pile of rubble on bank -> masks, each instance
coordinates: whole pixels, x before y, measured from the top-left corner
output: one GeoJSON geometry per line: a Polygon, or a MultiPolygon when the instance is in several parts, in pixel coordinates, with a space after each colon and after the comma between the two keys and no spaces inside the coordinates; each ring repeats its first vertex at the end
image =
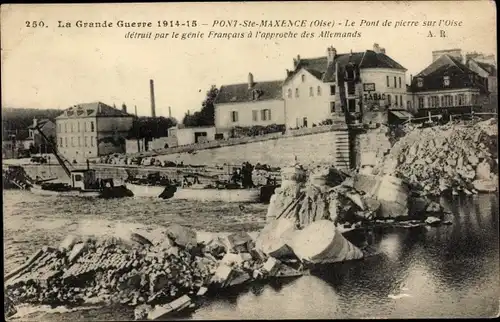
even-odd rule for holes
{"type": "Polygon", "coordinates": [[[423,128],[410,127],[406,129],[406,134],[393,147],[382,164],[374,169],[373,174],[392,174],[403,178],[409,182],[411,186],[421,191],[423,195],[439,195],[450,192],[454,194],[464,193],[469,194],[480,192],[491,192],[497,190],[498,180],[497,168],[498,164],[497,145],[498,137],[497,122],[494,118],[483,122],[449,123],[445,125],[423,128]]]}
{"type": "MultiPolygon", "coordinates": [[[[198,240],[197,233],[188,228],[176,224],[157,230],[155,235],[137,231],[105,238],[83,238],[67,237],[57,249],[45,247],[19,268],[5,277],[6,291],[6,311],[13,315],[17,304],[79,305],[98,302],[128,304],[136,307],[136,319],[152,319],[164,318],[172,314],[196,308],[198,298],[209,292],[258,280],[304,275],[315,265],[361,259],[374,253],[367,245],[356,245],[342,234],[349,229],[383,223],[385,218],[408,216],[409,197],[400,191],[396,196],[366,190],[366,185],[371,179],[386,183],[387,178],[355,176],[350,178],[333,168],[317,168],[307,171],[298,166],[283,169],[281,186],[272,198],[268,212],[268,223],[254,240],[248,233],[236,233],[202,242],[198,240]]],[[[422,199],[423,211],[435,214],[443,213],[441,207],[422,199]]]]}

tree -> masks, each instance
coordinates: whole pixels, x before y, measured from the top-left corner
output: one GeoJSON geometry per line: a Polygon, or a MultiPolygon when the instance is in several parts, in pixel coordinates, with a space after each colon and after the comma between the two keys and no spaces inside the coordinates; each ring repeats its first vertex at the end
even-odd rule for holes
{"type": "Polygon", "coordinates": [[[219,91],[216,85],[212,85],[210,89],[207,92],[205,100],[202,102],[202,106],[201,110],[192,114],[186,113],[183,119],[182,123],[185,125],[190,127],[195,126],[211,126],[215,124],[215,117],[214,119],[215,108],[214,103],[219,91]]]}
{"type": "Polygon", "coordinates": [[[174,118],[158,117],[139,117],[134,120],[132,128],[129,132],[128,138],[132,139],[133,138],[140,139],[144,138],[150,140],[153,138],[164,137],[168,136],[168,128],[174,126],[178,123],[174,118]]]}

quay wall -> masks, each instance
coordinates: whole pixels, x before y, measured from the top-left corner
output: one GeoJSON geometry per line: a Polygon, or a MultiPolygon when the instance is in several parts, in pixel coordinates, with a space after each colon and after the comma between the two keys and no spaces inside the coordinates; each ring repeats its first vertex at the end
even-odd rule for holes
{"type": "MultiPolygon", "coordinates": [[[[245,162],[266,164],[273,167],[281,167],[294,163],[296,157],[298,162],[306,165],[315,164],[330,164],[342,169],[348,169],[353,162],[358,166],[365,160],[375,155],[379,157],[390,148],[384,129],[371,129],[364,132],[356,134],[349,139],[349,134],[347,130],[338,130],[307,135],[285,137],[276,139],[195,151],[174,153],[155,157],[156,159],[172,161],[178,163],[182,162],[186,165],[205,165],[211,167],[222,167],[226,165],[240,165],[245,162]],[[349,143],[354,139],[355,144],[349,143]]],[[[140,174],[159,172],[172,178],[176,178],[177,168],[167,168],[147,166],[100,164],[90,164],[91,168],[96,170],[96,175],[101,178],[112,178],[119,181],[127,177],[126,168],[140,174]]],[[[31,178],[38,176],[45,179],[56,178],[63,180],[67,178],[62,167],[56,164],[46,165],[36,165],[31,164],[23,166],[31,178]]],[[[74,167],[74,169],[83,169],[87,166],[82,164],[74,167]]],[[[193,171],[204,171],[201,169],[194,169],[193,171]]]]}

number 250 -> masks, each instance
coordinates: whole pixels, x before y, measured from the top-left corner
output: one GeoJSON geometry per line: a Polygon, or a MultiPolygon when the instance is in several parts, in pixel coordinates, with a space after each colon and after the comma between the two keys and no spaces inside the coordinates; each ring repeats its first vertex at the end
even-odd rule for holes
{"type": "Polygon", "coordinates": [[[25,24],[26,22],[26,27],[29,28],[44,27],[45,25],[43,21],[26,21],[25,24]]]}

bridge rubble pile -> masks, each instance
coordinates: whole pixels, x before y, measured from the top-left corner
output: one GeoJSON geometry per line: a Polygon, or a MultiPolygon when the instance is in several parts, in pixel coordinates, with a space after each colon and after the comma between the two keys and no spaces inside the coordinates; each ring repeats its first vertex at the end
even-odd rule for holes
{"type": "Polygon", "coordinates": [[[422,195],[436,196],[448,193],[456,195],[462,193],[469,195],[479,192],[492,192],[497,190],[498,180],[498,157],[497,153],[498,141],[497,121],[493,119],[485,121],[465,124],[461,123],[453,123],[440,126],[424,128],[413,128],[397,142],[386,157],[382,165],[374,169],[374,174],[392,174],[406,179],[414,189],[419,190],[422,195]]]}
{"type": "MultiPolygon", "coordinates": [[[[67,236],[58,249],[45,247],[20,267],[5,277],[6,291],[6,311],[14,314],[19,304],[79,306],[92,303],[111,303],[134,306],[136,318],[153,320],[191,311],[197,308],[202,297],[214,291],[220,293],[223,289],[273,278],[294,277],[306,274],[317,265],[356,260],[375,254],[367,244],[360,245],[344,236],[350,230],[372,224],[383,223],[386,217],[393,218],[391,211],[403,209],[402,214],[407,214],[406,204],[398,204],[381,194],[363,192],[362,180],[352,178],[332,167],[319,167],[307,171],[299,165],[282,170],[281,186],[272,197],[268,210],[268,222],[255,238],[245,232],[211,236],[204,239],[196,232],[186,227],[174,224],[159,228],[152,232],[135,230],[100,237],[90,236],[67,236]]],[[[442,211],[439,205],[426,202],[424,209],[435,214],[442,211]]]]}

